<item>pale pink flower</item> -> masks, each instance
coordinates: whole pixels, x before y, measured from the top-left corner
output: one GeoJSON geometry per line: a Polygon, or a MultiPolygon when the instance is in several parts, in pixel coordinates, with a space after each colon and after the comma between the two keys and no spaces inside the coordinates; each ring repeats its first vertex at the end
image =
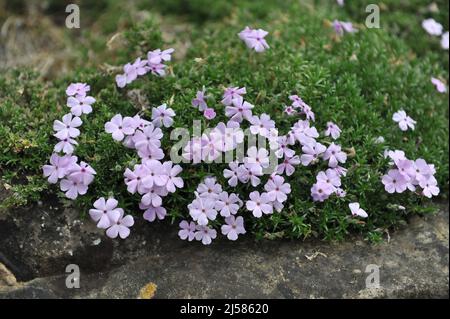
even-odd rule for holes
{"type": "Polygon", "coordinates": [[[88,114],[92,112],[92,108],[91,104],[92,104],[96,101],[94,97],[88,96],[78,96],[74,97],[70,96],[67,100],[67,105],[70,109],[71,113],[75,116],[80,116],[83,114],[88,114]]]}
{"type": "Polygon", "coordinates": [[[422,26],[428,34],[435,36],[440,36],[443,32],[443,26],[439,23],[434,20],[435,19],[430,18],[422,21],[422,26]]]}
{"type": "Polygon", "coordinates": [[[341,186],[341,179],[338,173],[333,169],[328,169],[324,172],[320,171],[316,177],[317,182],[320,182],[327,183],[336,188],[341,186]]]}
{"type": "Polygon", "coordinates": [[[326,136],[330,136],[335,140],[340,137],[341,130],[335,123],[331,122],[327,122],[327,128],[324,134],[326,136]]]}
{"type": "Polygon", "coordinates": [[[90,89],[90,87],[88,84],[84,83],[72,83],[67,87],[66,92],[67,96],[85,96],[90,89]]]}
{"type": "Polygon", "coordinates": [[[441,41],[440,44],[441,42],[441,47],[445,50],[449,50],[449,33],[448,31],[446,32],[442,35],[441,41]]]}
{"type": "Polygon", "coordinates": [[[327,199],[329,198],[329,196],[335,192],[335,188],[329,183],[321,182],[323,181],[319,181],[313,185],[311,189],[311,195],[314,201],[317,201],[322,202],[327,199]]]}
{"type": "Polygon", "coordinates": [[[250,49],[254,49],[255,51],[259,53],[264,51],[269,48],[269,46],[264,38],[267,36],[268,32],[264,30],[260,29],[251,29],[247,26],[244,30],[239,33],[239,36],[245,43],[250,49]]]}
{"type": "Polygon", "coordinates": [[[148,221],[152,222],[156,220],[156,218],[159,220],[163,220],[166,216],[167,212],[165,208],[161,206],[155,207],[152,204],[146,205],[140,202],[139,207],[141,210],[145,210],[143,214],[143,218],[148,221]]]}
{"type": "Polygon", "coordinates": [[[408,180],[396,169],[392,169],[390,170],[389,170],[388,174],[383,176],[382,178],[382,182],[385,186],[385,190],[389,193],[396,193],[394,192],[400,193],[404,192],[407,188],[407,184],[408,180]]]}
{"type": "Polygon", "coordinates": [[[253,116],[248,119],[251,125],[250,128],[251,133],[255,135],[259,134],[260,135],[264,137],[267,137],[271,129],[275,128],[275,121],[271,120],[270,116],[264,113],[259,116],[259,117],[255,115],[256,116],[253,116]]]}
{"type": "Polygon", "coordinates": [[[160,64],[167,61],[170,61],[172,53],[175,51],[173,48],[171,48],[161,51],[161,49],[157,49],[153,51],[149,51],[147,54],[147,59],[150,65],[151,64],[160,64]]]}
{"type": "Polygon", "coordinates": [[[89,214],[92,219],[97,223],[97,227],[103,229],[107,229],[112,225],[113,221],[117,220],[120,216],[120,214],[123,214],[123,209],[117,208],[118,202],[115,198],[108,198],[106,201],[104,197],[102,197],[98,199],[93,204],[94,208],[89,210],[89,214]]]}
{"type": "Polygon", "coordinates": [[[66,197],[70,199],[76,199],[79,195],[83,195],[87,193],[88,187],[88,186],[83,183],[79,178],[69,176],[61,180],[60,185],[60,189],[64,192],[65,192],[66,197]]]}
{"type": "Polygon", "coordinates": [[[135,132],[134,122],[133,118],[129,117],[122,118],[122,114],[116,114],[109,122],[105,123],[105,132],[112,134],[113,139],[117,141],[122,141],[126,135],[133,135],[135,132]]]}
{"type": "Polygon", "coordinates": [[[341,151],[341,146],[332,143],[327,149],[323,155],[323,159],[329,161],[328,163],[329,167],[333,168],[339,165],[337,164],[339,163],[345,163],[347,159],[347,155],[346,153],[341,151]]]}
{"type": "Polygon", "coordinates": [[[252,111],[251,111],[254,106],[251,104],[243,100],[244,99],[240,96],[232,100],[232,106],[227,106],[225,110],[225,114],[226,116],[231,118],[232,121],[240,122],[244,119],[249,119],[252,115],[252,111]]]}
{"type": "Polygon", "coordinates": [[[229,216],[225,218],[225,220],[226,224],[221,226],[221,230],[222,234],[227,236],[228,239],[234,241],[238,239],[238,235],[241,234],[245,234],[246,232],[245,228],[244,227],[244,221],[242,216],[237,217],[233,216],[229,216]]]}
{"type": "Polygon", "coordinates": [[[235,193],[228,194],[228,193],[224,191],[219,194],[219,195],[216,200],[215,205],[215,209],[219,212],[221,216],[226,217],[230,216],[231,215],[235,215],[238,211],[242,203],[238,196],[239,195],[233,194],[235,193]]]}
{"type": "Polygon", "coordinates": [[[142,185],[149,189],[153,188],[155,186],[165,186],[167,182],[168,178],[164,171],[163,166],[160,161],[154,160],[147,160],[142,166],[142,173],[145,174],[142,179],[142,185]]]}
{"type": "Polygon", "coordinates": [[[216,117],[216,113],[214,109],[212,108],[206,108],[204,111],[203,116],[204,114],[204,116],[207,120],[211,120],[215,118],[216,117]]]}
{"type": "Polygon", "coordinates": [[[443,82],[436,78],[432,77],[431,80],[432,84],[436,87],[436,90],[440,93],[446,93],[447,91],[447,87],[443,82]]]}
{"type": "Polygon", "coordinates": [[[408,116],[404,110],[399,110],[398,112],[394,113],[392,119],[396,122],[397,122],[399,126],[402,131],[407,131],[410,127],[413,131],[415,128],[416,121],[414,120],[409,116],[408,116]]]}
{"type": "Polygon", "coordinates": [[[437,185],[437,180],[432,176],[431,175],[428,179],[424,179],[420,180],[419,185],[422,189],[422,194],[427,197],[430,198],[433,196],[437,196],[438,195],[440,191],[438,186],[437,185]]]}
{"type": "Polygon", "coordinates": [[[284,106],[284,108],[283,112],[289,116],[291,116],[297,113],[297,112],[293,106],[284,106]]]}
{"type": "Polygon", "coordinates": [[[44,177],[48,177],[48,182],[53,184],[57,183],[58,179],[64,178],[68,173],[70,168],[73,164],[77,162],[77,157],[68,155],[60,156],[55,153],[53,153],[50,158],[50,165],[43,165],[43,173],[44,177]]]}
{"type": "Polygon", "coordinates": [[[271,201],[267,193],[262,193],[261,195],[258,191],[254,191],[249,194],[249,199],[250,200],[246,201],[246,206],[247,210],[251,211],[254,217],[260,218],[264,212],[265,215],[266,214],[272,214],[273,212],[273,207],[271,203],[271,201]]]}
{"type": "Polygon", "coordinates": [[[133,141],[136,149],[146,148],[150,150],[150,151],[156,148],[160,148],[161,144],[160,139],[164,136],[160,128],[155,128],[153,124],[151,123],[146,126],[142,131],[137,129],[133,137],[133,141]]]}
{"type": "Polygon", "coordinates": [[[270,201],[277,201],[281,203],[282,203],[287,200],[287,194],[291,194],[291,188],[289,183],[285,183],[285,181],[283,177],[278,175],[275,175],[274,177],[265,184],[264,188],[266,191],[270,201]]]}
{"type": "Polygon", "coordinates": [[[199,111],[203,112],[204,111],[208,108],[208,106],[205,99],[205,91],[203,90],[201,91],[197,91],[196,96],[192,101],[192,106],[193,106],[199,109],[199,111]]]}
{"type": "Polygon", "coordinates": [[[197,191],[200,197],[208,198],[213,199],[217,199],[222,191],[222,187],[217,181],[215,177],[206,177],[203,182],[199,184],[196,191],[197,191]]]}
{"type": "Polygon", "coordinates": [[[269,152],[264,148],[257,149],[257,147],[255,146],[251,146],[247,151],[247,157],[244,158],[244,163],[246,167],[247,168],[251,168],[255,167],[259,169],[266,168],[269,166],[269,152]]]}
{"type": "Polygon", "coordinates": [[[120,235],[120,238],[124,239],[128,237],[130,233],[130,229],[128,229],[134,225],[134,220],[132,216],[130,215],[124,216],[123,211],[118,218],[113,220],[112,221],[112,226],[107,229],[106,234],[108,237],[112,238],[116,238],[120,235]]]}
{"type": "Polygon", "coordinates": [[[303,166],[307,166],[311,164],[315,164],[318,160],[321,155],[325,152],[327,148],[323,145],[322,144],[317,142],[313,142],[313,143],[302,146],[302,150],[303,154],[300,156],[300,160],[303,166]]]}
{"type": "Polygon", "coordinates": [[[74,145],[78,145],[77,141],[71,138],[67,137],[68,138],[61,139],[54,147],[54,152],[62,152],[66,154],[72,154],[74,150],[74,145]]]}
{"type": "Polygon", "coordinates": [[[360,208],[360,204],[356,202],[348,204],[351,211],[352,216],[358,216],[363,218],[367,218],[368,216],[368,215],[365,210],[364,210],[360,208]]]}
{"type": "Polygon", "coordinates": [[[76,179],[76,180],[80,180],[83,184],[88,185],[92,182],[96,173],[95,171],[90,165],[83,161],[81,161],[80,164],[74,163],[69,167],[68,171],[69,177],[76,179]]]}
{"type": "Polygon", "coordinates": [[[282,174],[286,173],[287,176],[291,176],[295,171],[295,166],[299,165],[301,161],[298,155],[296,155],[292,157],[285,157],[282,163],[277,166],[276,170],[277,174],[282,174]]]}
{"type": "Polygon", "coordinates": [[[228,178],[228,184],[233,187],[237,186],[238,182],[238,171],[239,163],[236,161],[229,163],[229,168],[231,169],[224,169],[223,174],[223,175],[227,180],[228,178]]]}
{"type": "Polygon", "coordinates": [[[203,197],[198,197],[193,200],[191,204],[188,205],[189,213],[193,220],[197,222],[200,225],[206,226],[210,220],[212,221],[216,219],[217,213],[215,209],[215,200],[210,198],[203,197]]]}
{"type": "Polygon", "coordinates": [[[191,241],[195,238],[196,225],[193,221],[189,222],[185,220],[182,220],[179,225],[180,229],[178,233],[178,236],[181,238],[179,239],[191,241]]]}
{"type": "Polygon", "coordinates": [[[79,136],[80,134],[78,127],[82,125],[82,121],[79,117],[75,117],[70,113],[67,114],[62,117],[62,121],[56,120],[54,121],[53,126],[53,130],[57,132],[53,135],[61,140],[68,138],[75,138],[79,136]]]}
{"type": "Polygon", "coordinates": [[[165,187],[161,186],[158,186],[154,185],[154,186],[148,189],[141,199],[141,201],[142,205],[147,206],[160,207],[162,204],[162,197],[163,197],[167,196],[168,192],[165,187]]]}
{"type": "Polygon", "coordinates": [[[176,188],[182,188],[184,187],[184,183],[182,178],[178,176],[182,171],[182,167],[179,165],[173,165],[172,161],[167,161],[163,163],[164,176],[165,174],[167,177],[167,181],[165,187],[170,193],[174,193],[176,190],[176,188]]]}
{"type": "Polygon", "coordinates": [[[291,131],[296,140],[298,140],[301,145],[307,145],[315,143],[316,141],[315,139],[319,137],[319,134],[316,128],[310,126],[310,122],[307,120],[298,120],[291,129],[291,131]]]}
{"type": "Polygon", "coordinates": [[[196,225],[195,239],[202,242],[202,244],[207,245],[211,244],[212,240],[216,238],[217,234],[217,230],[201,225],[196,225]]]}
{"type": "Polygon", "coordinates": [[[174,121],[173,118],[176,114],[172,108],[168,108],[166,104],[162,104],[156,108],[152,108],[152,121],[154,126],[157,127],[171,127],[174,121]]]}
{"type": "Polygon", "coordinates": [[[226,88],[224,94],[223,93],[223,98],[221,102],[223,105],[228,106],[232,104],[232,100],[236,98],[241,97],[246,94],[246,88],[244,87],[241,88],[237,87],[228,87],[230,88],[226,88]]]}

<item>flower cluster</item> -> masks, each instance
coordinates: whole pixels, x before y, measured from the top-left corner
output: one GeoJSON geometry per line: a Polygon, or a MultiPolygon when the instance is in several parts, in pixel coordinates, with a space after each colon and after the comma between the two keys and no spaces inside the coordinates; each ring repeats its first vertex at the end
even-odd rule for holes
{"type": "Polygon", "coordinates": [[[166,50],[157,49],[153,51],[149,51],[147,54],[147,59],[143,59],[139,57],[132,63],[128,63],[124,65],[123,70],[124,73],[116,75],[116,83],[119,88],[122,88],[129,84],[135,80],[140,76],[144,75],[150,72],[155,75],[160,76],[164,76],[166,73],[165,69],[167,66],[163,63],[171,60],[171,56],[174,51],[175,50],[171,48],[166,50]]]}
{"type": "Polygon", "coordinates": [[[124,239],[128,237],[130,233],[130,227],[134,225],[134,220],[132,216],[128,215],[124,216],[124,210],[117,207],[118,203],[116,199],[112,198],[106,199],[102,197],[97,200],[93,203],[94,208],[89,210],[89,214],[93,220],[97,223],[97,227],[101,229],[106,229],[106,235],[111,238],[116,238],[120,235],[120,238],[124,239]]]}
{"type": "Polygon", "coordinates": [[[433,176],[436,172],[435,168],[433,164],[428,164],[425,160],[420,158],[415,160],[411,160],[407,159],[404,152],[400,150],[385,152],[385,157],[389,157],[392,161],[392,168],[382,178],[382,183],[384,184],[386,192],[391,193],[402,193],[408,189],[409,190],[430,198],[439,194],[439,189],[436,178],[433,176]],[[422,190],[418,190],[419,187],[422,190]]]}
{"type": "Polygon", "coordinates": [[[253,29],[247,26],[239,33],[238,34],[239,38],[245,43],[248,48],[253,49],[257,52],[259,53],[264,51],[269,48],[269,46],[265,39],[265,38],[268,34],[268,32],[262,29],[253,29]]]}
{"type": "Polygon", "coordinates": [[[94,180],[95,170],[88,164],[82,161],[78,163],[78,157],[73,155],[74,150],[74,146],[79,144],[74,139],[80,135],[80,130],[78,129],[83,123],[80,117],[83,114],[88,114],[92,112],[91,104],[96,101],[93,97],[87,96],[87,92],[90,90],[90,86],[84,83],[72,83],[67,87],[66,92],[68,97],[67,104],[71,109],[71,113],[66,114],[62,117],[62,121],[56,119],[53,124],[54,135],[59,141],[54,147],[53,153],[50,158],[50,165],[43,165],[43,175],[48,178],[48,182],[54,184],[60,180],[60,188],[69,199],[75,199],[80,195],[87,194],[88,186],[94,180]],[[66,154],[62,156],[58,154],[62,153],[66,154]]]}
{"type": "Polygon", "coordinates": [[[219,213],[224,219],[225,223],[221,227],[222,234],[227,236],[228,240],[236,240],[240,234],[246,234],[242,216],[235,216],[243,204],[238,195],[234,193],[228,193],[222,190],[222,186],[218,184],[215,178],[211,177],[206,177],[203,182],[198,185],[196,193],[196,198],[188,205],[189,213],[194,222],[188,222],[184,220],[180,223],[179,237],[184,240],[192,241],[194,239],[200,241],[205,245],[210,244],[217,236],[217,231],[207,225],[211,221],[215,221],[219,213]]]}

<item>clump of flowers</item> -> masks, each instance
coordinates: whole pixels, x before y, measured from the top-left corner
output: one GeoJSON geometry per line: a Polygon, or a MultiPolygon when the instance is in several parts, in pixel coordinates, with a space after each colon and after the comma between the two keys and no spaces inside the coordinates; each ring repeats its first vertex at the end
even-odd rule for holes
{"type": "Polygon", "coordinates": [[[166,73],[165,69],[167,67],[164,63],[171,60],[171,56],[174,51],[175,50],[171,48],[166,50],[157,49],[153,51],[149,51],[147,54],[147,59],[143,59],[139,57],[132,63],[128,63],[123,66],[123,73],[115,76],[116,83],[119,88],[122,88],[131,83],[139,77],[144,75],[150,72],[151,73],[158,76],[164,76],[166,73]]]}
{"type": "Polygon", "coordinates": [[[217,237],[217,232],[208,226],[210,222],[215,221],[218,215],[225,218],[225,224],[221,226],[222,234],[227,236],[229,240],[236,240],[239,234],[246,234],[242,217],[235,217],[243,203],[237,194],[223,191],[221,186],[214,177],[206,177],[203,182],[199,184],[195,193],[195,199],[188,205],[189,213],[193,221],[189,222],[185,220],[180,223],[179,237],[184,240],[192,241],[194,239],[200,241],[205,245],[209,244],[217,237]]]}
{"type": "Polygon", "coordinates": [[[425,160],[420,158],[415,160],[411,160],[407,159],[404,152],[399,150],[394,151],[387,151],[384,155],[392,160],[392,168],[381,178],[387,193],[402,193],[407,190],[409,190],[423,196],[430,198],[439,194],[439,189],[436,178],[433,176],[436,172],[434,165],[428,164],[425,160]]]}
{"type": "Polygon", "coordinates": [[[71,108],[71,112],[63,116],[61,121],[56,119],[53,124],[54,136],[60,141],[55,145],[53,153],[50,158],[50,164],[43,165],[43,175],[48,178],[48,182],[55,185],[60,179],[60,189],[64,192],[66,197],[73,200],[79,196],[86,194],[88,190],[88,186],[94,179],[95,171],[90,165],[83,161],[78,162],[78,157],[73,155],[75,148],[78,144],[75,139],[81,134],[79,128],[83,123],[80,117],[83,114],[88,114],[92,112],[91,104],[95,102],[94,98],[87,95],[91,87],[85,83],[72,83],[67,87],[66,92],[68,98],[67,105],[71,108]]]}

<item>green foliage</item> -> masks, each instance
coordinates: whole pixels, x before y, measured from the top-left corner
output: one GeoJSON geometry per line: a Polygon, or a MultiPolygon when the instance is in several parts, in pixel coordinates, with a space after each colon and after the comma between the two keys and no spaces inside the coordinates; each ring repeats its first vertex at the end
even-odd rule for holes
{"type": "MultiPolygon", "coordinates": [[[[144,76],[122,90],[115,86],[113,73],[74,65],[73,74],[44,84],[37,75],[26,70],[12,70],[0,76],[0,169],[4,183],[12,185],[12,195],[2,206],[25,205],[38,200],[43,193],[62,195],[57,186],[48,184],[42,176],[41,167],[47,162],[56,141],[52,136],[52,122],[67,113],[65,89],[70,82],[88,82],[97,101],[92,114],[84,117],[75,155],[93,165],[97,175],[87,194],[74,202],[84,213],[98,197],[114,195],[128,212],[138,215],[138,197],[127,194],[122,175],[125,167],[131,167],[140,160],[134,152],[113,141],[110,135],[104,132],[104,123],[117,113],[130,116],[140,112],[148,117],[152,106],[168,103],[176,112],[175,127],[191,127],[193,119],[201,119],[201,114],[190,106],[191,100],[204,85],[207,89],[210,105],[216,109],[218,116],[209,126],[226,120],[220,100],[224,87],[234,85],[247,87],[246,100],[255,105],[254,114],[269,113],[276,122],[281,134],[285,134],[296,119],[283,116],[282,110],[290,94],[298,94],[313,107],[317,119],[315,126],[320,130],[324,129],[327,121],[334,121],[344,130],[338,142],[351,154],[346,166],[350,170],[342,182],[348,193],[346,198],[331,198],[324,203],[313,203],[310,197],[310,188],[318,171],[326,169],[326,162],[311,168],[298,167],[294,175],[289,178],[293,191],[283,212],[255,219],[242,209],[249,230],[258,238],[302,238],[314,236],[329,240],[342,239],[350,232],[357,232],[374,242],[382,240],[385,231],[402,223],[409,214],[431,214],[430,202],[411,193],[389,195],[384,190],[380,177],[388,170],[388,162],[383,156],[384,149],[403,149],[411,160],[420,157],[436,165],[437,177],[443,196],[448,196],[448,95],[438,94],[430,82],[430,76],[449,77],[444,68],[449,58],[421,28],[414,6],[404,5],[407,11],[389,1],[381,17],[390,23],[378,30],[363,28],[356,34],[336,39],[327,21],[337,18],[363,23],[365,17],[353,3],[343,9],[327,4],[309,2],[305,5],[287,1],[243,2],[235,7],[224,1],[214,1],[211,9],[201,1],[173,1],[158,2],[157,9],[170,14],[186,13],[199,24],[192,27],[190,48],[183,60],[173,60],[168,77],[144,76]],[[271,31],[268,39],[271,49],[262,54],[249,51],[236,35],[246,24],[271,31]],[[401,132],[390,117],[401,107],[418,122],[415,131],[401,132]],[[361,220],[350,217],[348,202],[358,201],[369,213],[369,219],[361,220]],[[407,24],[411,34],[397,33],[396,20],[400,26],[407,24]],[[384,145],[373,142],[379,136],[386,138],[384,145]],[[399,210],[398,205],[406,206],[406,210],[399,210]]],[[[186,205],[193,199],[193,190],[206,175],[215,175],[223,185],[227,185],[222,175],[225,164],[205,165],[183,165],[185,188],[163,199],[171,221],[188,216],[186,205]]],[[[123,63],[158,47],[168,48],[157,25],[159,21],[152,16],[148,20],[126,28],[127,46],[115,52],[123,63]]],[[[246,198],[251,189],[248,185],[240,185],[235,189],[224,187],[246,198]]],[[[163,144],[166,154],[173,143],[166,128],[163,144]]],[[[108,9],[102,9],[104,21],[108,20],[108,9]]],[[[149,9],[142,1],[140,9],[149,9]]],[[[107,8],[116,7],[108,2],[107,8]]]]}

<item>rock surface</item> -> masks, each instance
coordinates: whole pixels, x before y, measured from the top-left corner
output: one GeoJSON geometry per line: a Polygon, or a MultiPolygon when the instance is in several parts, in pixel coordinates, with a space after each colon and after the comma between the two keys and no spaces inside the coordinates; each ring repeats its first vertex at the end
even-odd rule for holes
{"type": "Polygon", "coordinates": [[[205,247],[198,243],[188,243],[178,239],[176,226],[165,223],[150,224],[138,221],[131,237],[125,241],[107,239],[92,223],[80,221],[74,211],[68,210],[61,211],[39,207],[32,211],[15,211],[14,218],[0,217],[0,261],[7,266],[0,269],[0,298],[144,298],[153,296],[157,298],[412,298],[448,298],[449,278],[448,274],[449,254],[449,213],[447,204],[438,215],[424,218],[413,217],[406,227],[391,234],[390,241],[377,245],[371,245],[357,238],[338,243],[312,241],[272,241],[254,242],[250,237],[234,242],[218,240],[211,246],[205,247]],[[66,288],[66,265],[74,263],[80,267],[80,288],[66,288]],[[366,288],[368,264],[379,266],[380,288],[366,288]],[[13,274],[22,282],[16,284],[13,274]],[[1,284],[9,281],[13,284],[1,284]]]}

